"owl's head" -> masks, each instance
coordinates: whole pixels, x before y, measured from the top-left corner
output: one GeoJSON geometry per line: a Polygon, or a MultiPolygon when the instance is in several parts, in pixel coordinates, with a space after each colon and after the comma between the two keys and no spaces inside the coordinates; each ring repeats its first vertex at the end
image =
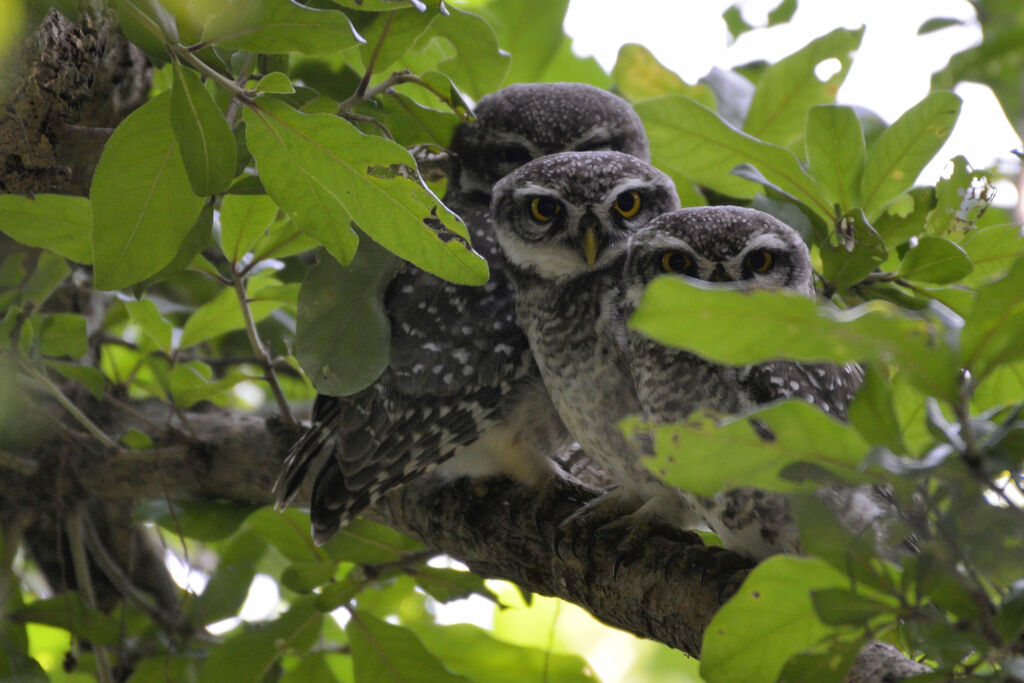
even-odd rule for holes
{"type": "Polygon", "coordinates": [[[659,214],[679,207],[679,201],[670,178],[640,158],[618,152],[565,152],[544,157],[525,164],[495,184],[491,208],[491,214],[496,236],[506,262],[515,269],[547,280],[566,280],[607,266],[623,255],[628,236],[659,214]]]}
{"type": "Polygon", "coordinates": [[[795,230],[766,213],[752,209],[728,206],[679,209],[658,217],[631,237],[625,271],[627,303],[633,308],[638,304],[644,288],[654,278],[663,274],[676,274],[711,282],[734,282],[746,287],[770,289],[790,289],[813,296],[812,268],[807,246],[795,230]]]}
{"type": "Polygon", "coordinates": [[[649,156],[648,144],[640,118],[625,100],[602,89],[582,83],[531,83],[512,85],[481,98],[474,111],[475,120],[456,128],[450,147],[454,159],[450,182],[456,190],[463,193],[480,192],[489,195],[495,182],[523,164],[546,155],[564,151],[617,150],[647,160],[649,156]]]}

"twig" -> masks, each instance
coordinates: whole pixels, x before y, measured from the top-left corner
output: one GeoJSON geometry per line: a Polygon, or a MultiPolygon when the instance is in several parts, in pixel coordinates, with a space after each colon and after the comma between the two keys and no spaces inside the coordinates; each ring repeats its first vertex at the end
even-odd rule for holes
{"type": "Polygon", "coordinates": [[[249,305],[243,277],[235,277],[233,284],[238,298],[245,323],[245,328],[254,352],[259,359],[264,372],[264,377],[271,388],[284,421],[289,426],[297,424],[286,399],[277,378],[272,358],[260,338],[249,305]]]}
{"type": "MultiPolygon", "coordinates": [[[[38,470],[39,466],[38,462],[32,459],[15,455],[6,451],[0,450],[0,467],[8,469],[29,477],[34,475],[38,470]]],[[[4,594],[0,592],[0,597],[4,594]]]]}
{"type": "Polygon", "coordinates": [[[119,448],[116,442],[109,436],[74,404],[49,377],[39,371],[26,361],[19,360],[23,370],[28,373],[31,377],[44,386],[55,399],[68,412],[95,438],[103,445],[110,449],[115,450],[119,448]]]}
{"type": "MultiPolygon", "coordinates": [[[[77,585],[87,606],[93,609],[97,609],[97,602],[89,568],[83,534],[83,521],[84,509],[80,506],[66,522],[66,530],[69,541],[69,549],[72,559],[74,573],[77,585]]],[[[96,643],[92,643],[97,670],[97,677],[103,683],[113,683],[114,679],[112,673],[109,657],[105,647],[96,643]]]]}

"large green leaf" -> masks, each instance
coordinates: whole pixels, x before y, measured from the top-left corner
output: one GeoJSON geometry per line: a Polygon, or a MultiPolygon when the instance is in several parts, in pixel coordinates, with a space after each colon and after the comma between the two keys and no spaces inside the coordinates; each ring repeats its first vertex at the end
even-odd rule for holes
{"type": "Polygon", "coordinates": [[[807,117],[806,146],[810,172],[818,182],[825,196],[831,203],[838,204],[843,214],[859,205],[859,186],[866,155],[864,138],[860,122],[854,110],[849,107],[822,105],[810,108],[807,117]]]}
{"type": "Polygon", "coordinates": [[[467,683],[470,679],[452,673],[445,668],[441,661],[426,649],[415,633],[403,627],[390,624],[363,610],[353,610],[351,619],[345,629],[352,647],[356,678],[361,683],[395,683],[403,681],[422,683],[467,683]]]}
{"type": "Polygon", "coordinates": [[[247,138],[266,189],[299,227],[317,239],[342,263],[350,262],[359,241],[352,228],[354,224],[387,249],[432,273],[459,284],[482,284],[488,277],[487,263],[469,248],[466,226],[421,183],[414,160],[405,149],[386,139],[364,135],[350,124],[334,115],[304,115],[277,101],[261,97],[259,106],[249,107],[245,114],[247,138]]]}
{"type": "Polygon", "coordinates": [[[629,43],[620,48],[612,73],[615,83],[622,95],[633,101],[647,99],[673,93],[687,95],[710,109],[715,105],[713,91],[706,85],[689,86],[675,73],[662,65],[650,51],[642,45],[629,43]]]}
{"type": "Polygon", "coordinates": [[[744,131],[762,140],[789,147],[800,141],[803,136],[807,110],[816,105],[832,102],[852,63],[852,53],[859,47],[864,31],[862,27],[856,30],[837,29],[814,40],[802,49],[767,68],[759,80],[744,126],[744,131]],[[840,61],[840,69],[824,81],[815,76],[815,67],[830,58],[840,61]]]}
{"type": "Polygon", "coordinates": [[[982,377],[1000,364],[1024,358],[1024,297],[1020,296],[1024,289],[1024,259],[1019,259],[1006,276],[979,288],[975,305],[966,318],[961,338],[961,355],[963,364],[978,377],[982,377]]]}
{"type": "Polygon", "coordinates": [[[339,11],[314,9],[289,0],[233,0],[207,24],[203,33],[203,42],[216,44],[221,47],[273,54],[296,52],[311,54],[335,53],[355,46],[363,42],[346,15],[339,11]]]}
{"type": "Polygon", "coordinates": [[[507,83],[543,81],[542,75],[555,57],[561,44],[568,41],[562,27],[569,0],[546,0],[542,2],[535,0],[504,0],[497,3],[490,3],[483,8],[488,17],[494,17],[493,24],[498,32],[500,45],[514,57],[507,76],[507,83]]]}
{"type": "Polygon", "coordinates": [[[171,125],[183,159],[193,191],[198,195],[208,195],[222,193],[227,190],[235,174],[236,160],[236,146],[234,137],[224,115],[202,83],[196,73],[174,61],[174,84],[172,90],[170,107],[171,125]]]}
{"type": "Polygon", "coordinates": [[[92,264],[91,232],[92,228],[92,210],[88,199],[74,196],[54,194],[38,194],[32,197],[14,194],[2,194],[0,198],[0,231],[17,241],[29,246],[44,248],[78,263],[92,264]]]}
{"type": "Polygon", "coordinates": [[[117,128],[107,143],[94,174],[90,191],[93,209],[92,245],[95,283],[99,289],[116,289],[136,283],[157,272],[171,261],[203,206],[203,200],[192,192],[187,173],[170,125],[170,93],[164,93],[129,115],[117,128]]]}
{"type": "Polygon", "coordinates": [[[813,591],[847,587],[850,579],[821,560],[778,555],[767,559],[756,567],[735,596],[718,611],[706,629],[702,650],[701,675],[710,683],[742,681],[753,683],[775,681],[787,660],[795,654],[808,649],[833,632],[817,615],[811,597],[813,591]]]}
{"type": "Polygon", "coordinates": [[[869,150],[862,179],[860,194],[865,215],[872,221],[880,215],[885,205],[911,187],[922,170],[940,149],[950,134],[959,115],[961,104],[960,98],[949,92],[933,92],[916,105],[907,111],[884,132],[869,150]]]}
{"type": "Polygon", "coordinates": [[[436,36],[450,41],[458,52],[456,56],[438,62],[437,69],[449,75],[459,88],[478,98],[499,88],[503,82],[511,62],[511,57],[499,48],[494,31],[487,22],[479,16],[454,7],[448,7],[449,14],[438,16],[431,25],[429,31],[421,38],[421,42],[431,36],[436,36]]]}
{"type": "Polygon", "coordinates": [[[922,318],[909,317],[895,307],[879,301],[868,302],[848,311],[837,311],[819,306],[812,300],[794,293],[761,291],[731,291],[720,286],[667,276],[656,279],[648,286],[640,306],[630,321],[629,326],[660,342],[692,351],[710,360],[735,365],[759,362],[775,358],[788,358],[797,360],[842,362],[870,359],[896,363],[912,376],[916,384],[935,396],[949,398],[956,397],[956,361],[951,350],[937,341],[934,326],[922,318]],[[756,330],[756,334],[737,334],[737,330],[756,330]]]}
{"type": "Polygon", "coordinates": [[[957,282],[972,272],[973,266],[967,254],[961,247],[950,241],[939,237],[922,236],[913,247],[907,250],[899,269],[899,275],[907,279],[940,284],[957,282]]]}
{"type": "Polygon", "coordinates": [[[757,190],[756,184],[731,174],[732,169],[746,163],[752,164],[770,181],[829,220],[833,219],[833,209],[822,196],[814,180],[804,171],[795,155],[785,148],[758,140],[733,128],[714,112],[695,101],[682,95],[668,95],[636,103],[636,109],[642,118],[650,140],[653,163],[668,172],[689,178],[722,193],[739,197],[753,197],[757,190]]]}
{"type": "Polygon", "coordinates": [[[531,680],[538,681],[547,680],[565,683],[596,681],[596,677],[587,664],[581,657],[507,643],[497,639],[490,633],[470,624],[456,624],[442,627],[430,624],[421,624],[411,626],[428,650],[438,657],[448,669],[476,681],[490,683],[517,683],[531,680]]]}
{"type": "Polygon", "coordinates": [[[390,324],[383,307],[383,294],[392,277],[403,264],[392,255],[371,241],[364,241],[349,267],[341,267],[330,255],[322,254],[319,263],[309,270],[300,290],[296,336],[296,356],[318,391],[330,395],[350,395],[376,381],[390,361],[390,324]]]}
{"type": "Polygon", "coordinates": [[[808,462],[857,479],[857,469],[871,445],[853,428],[836,420],[810,404],[800,401],[789,401],[756,413],[757,427],[747,420],[732,420],[720,425],[709,416],[694,415],[677,425],[653,426],[634,419],[627,421],[624,428],[631,435],[654,432],[655,456],[644,464],[667,483],[696,494],[711,496],[718,492],[742,486],[753,486],[767,490],[790,491],[800,489],[800,483],[779,476],[787,466],[799,462],[808,462]],[[762,428],[770,430],[774,438],[766,439],[762,428]]]}
{"type": "Polygon", "coordinates": [[[86,605],[77,592],[68,591],[52,598],[37,600],[9,615],[16,623],[32,622],[46,624],[64,629],[79,637],[97,644],[108,645],[117,642],[121,635],[121,629],[118,620],[86,605]]]}
{"type": "Polygon", "coordinates": [[[974,267],[970,280],[972,284],[985,282],[997,275],[1002,275],[1019,259],[1024,256],[1024,236],[1020,225],[1012,223],[984,227],[973,230],[960,242],[960,246],[967,252],[974,267]]]}
{"type": "Polygon", "coordinates": [[[235,634],[213,649],[203,663],[199,679],[200,683],[220,683],[224,681],[251,681],[262,680],[271,670],[275,662],[289,650],[306,651],[314,644],[319,635],[326,617],[312,607],[312,599],[304,596],[292,602],[287,612],[274,620],[235,634]]]}

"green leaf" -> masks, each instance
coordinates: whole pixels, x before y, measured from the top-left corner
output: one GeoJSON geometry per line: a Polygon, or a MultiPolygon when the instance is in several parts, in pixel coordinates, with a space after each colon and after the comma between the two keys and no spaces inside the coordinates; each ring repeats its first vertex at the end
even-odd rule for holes
{"type": "Polygon", "coordinates": [[[94,220],[92,238],[96,286],[101,289],[116,289],[133,284],[157,272],[173,259],[203,205],[203,200],[193,193],[169,122],[170,94],[165,92],[128,116],[117,128],[107,143],[94,174],[90,191],[94,220]]]}
{"type": "Polygon", "coordinates": [[[927,20],[918,28],[917,35],[922,35],[938,31],[951,26],[963,26],[964,20],[955,18],[941,17],[936,17],[927,20]]]}
{"type": "Polygon", "coordinates": [[[234,635],[212,650],[203,663],[199,678],[200,683],[220,683],[224,681],[251,681],[262,680],[281,656],[291,650],[305,652],[316,642],[324,623],[324,616],[313,608],[312,599],[304,597],[294,601],[286,613],[274,620],[260,624],[259,628],[250,629],[234,635]]]}
{"type": "Polygon", "coordinates": [[[307,375],[319,392],[331,395],[350,395],[368,386],[378,378],[390,362],[390,323],[384,309],[383,296],[393,276],[403,264],[387,251],[372,242],[363,241],[352,263],[343,269],[330,255],[322,254],[317,265],[309,269],[300,291],[297,321],[295,354],[307,375]]]}
{"type": "Polygon", "coordinates": [[[475,594],[492,600],[496,600],[495,596],[486,586],[483,578],[471,572],[452,569],[426,566],[415,568],[411,573],[420,587],[438,601],[444,603],[467,598],[475,594]]]}
{"type": "Polygon", "coordinates": [[[248,517],[247,525],[255,531],[267,542],[293,563],[323,562],[325,553],[315,546],[310,535],[308,516],[293,510],[286,510],[279,513],[269,508],[261,508],[248,517]]]}
{"type": "Polygon", "coordinates": [[[652,281],[645,292],[640,307],[629,322],[630,327],[662,343],[690,350],[712,361],[740,365],[779,358],[818,362],[842,362],[872,359],[896,363],[925,391],[934,396],[951,399],[956,396],[957,363],[950,349],[942,345],[932,324],[921,318],[909,317],[896,307],[880,301],[868,302],[845,312],[817,306],[813,300],[794,293],[761,291],[747,292],[729,290],[720,286],[665,276],[652,281]],[[758,330],[757,335],[729,334],[738,329],[758,330]]]}
{"type": "Polygon", "coordinates": [[[169,352],[171,348],[173,325],[162,316],[153,301],[146,299],[135,301],[128,301],[124,304],[129,316],[157,346],[162,351],[169,352]]]}
{"type": "Polygon", "coordinates": [[[710,88],[705,85],[689,86],[676,74],[661,64],[651,52],[642,45],[629,43],[623,45],[619,50],[612,74],[621,95],[633,101],[647,99],[673,93],[689,96],[708,108],[715,108],[714,96],[710,88]]]}
{"type": "MultiPolygon", "coordinates": [[[[371,117],[387,128],[397,143],[405,147],[410,147],[417,144],[433,144],[443,147],[448,144],[456,127],[460,122],[459,117],[450,111],[442,111],[421,105],[408,96],[395,92],[389,92],[388,96],[367,102],[357,108],[358,112],[371,117]]],[[[372,132],[370,124],[364,124],[364,129],[368,132],[372,132]]]]}
{"type": "Polygon", "coordinates": [[[162,66],[168,62],[168,55],[164,45],[178,42],[179,37],[175,19],[157,0],[117,0],[116,5],[119,26],[129,40],[141,48],[156,66],[162,66]]]}
{"type": "Polygon", "coordinates": [[[971,371],[979,379],[1000,365],[1024,357],[1024,299],[1020,296],[1024,288],[1024,259],[1019,259],[1006,276],[979,288],[975,305],[966,318],[961,335],[961,355],[963,366],[971,371]]]}
{"type": "MultiPolygon", "coordinates": [[[[562,27],[569,0],[548,0],[544,2],[533,0],[505,0],[499,3],[487,4],[487,16],[496,18],[493,24],[498,32],[499,43],[509,54],[514,55],[505,83],[536,82],[547,80],[543,76],[559,52],[559,48],[570,40],[565,36],[562,27]]],[[[577,80],[569,78],[557,78],[556,80],[577,80]]]]}
{"type": "Polygon", "coordinates": [[[37,332],[40,342],[40,350],[43,355],[54,357],[66,356],[75,359],[84,355],[88,350],[88,343],[85,318],[80,315],[69,313],[55,313],[38,316],[37,321],[38,327],[37,332]]]}
{"type": "Polygon", "coordinates": [[[259,108],[249,107],[245,113],[248,140],[266,190],[303,230],[317,239],[342,263],[349,263],[359,242],[352,225],[360,228],[385,248],[428,271],[457,284],[483,284],[488,279],[487,263],[468,247],[468,233],[464,224],[421,183],[414,160],[405,149],[383,138],[363,135],[352,125],[333,115],[302,115],[281,102],[261,98],[259,108]]]}
{"type": "Polygon", "coordinates": [[[338,568],[336,564],[328,562],[300,562],[290,564],[281,575],[280,584],[297,593],[311,593],[313,589],[328,583],[333,579],[338,568]]]}
{"type": "Polygon", "coordinates": [[[87,388],[96,399],[101,399],[107,387],[107,381],[103,373],[95,368],[51,359],[46,359],[46,365],[66,378],[78,382],[87,388]]]}
{"type": "Polygon", "coordinates": [[[256,92],[268,94],[290,94],[295,92],[294,86],[286,74],[277,71],[266,74],[258,81],[255,87],[256,92]]]}
{"type": "Polygon", "coordinates": [[[240,195],[230,194],[223,198],[220,211],[220,223],[221,227],[220,240],[222,251],[232,264],[237,264],[270,227],[278,212],[278,207],[272,198],[266,195],[240,195]]]}
{"type": "Polygon", "coordinates": [[[52,598],[37,600],[11,613],[9,617],[17,623],[31,622],[45,624],[64,629],[84,639],[100,645],[110,645],[118,642],[121,635],[121,627],[117,620],[95,609],[88,607],[77,592],[69,591],[52,598]]]}
{"type": "Polygon", "coordinates": [[[196,73],[174,61],[174,80],[171,97],[170,110],[171,126],[193,190],[197,196],[225,193],[235,175],[236,161],[236,146],[234,137],[224,115],[202,83],[196,73]]]}
{"type": "Polygon", "coordinates": [[[23,302],[30,302],[40,307],[71,272],[65,259],[52,253],[45,252],[40,254],[33,271],[21,286],[21,297],[23,302]]]}
{"type": "Polygon", "coordinates": [[[458,54],[437,64],[437,69],[445,73],[464,91],[477,98],[494,91],[503,83],[511,62],[511,57],[500,49],[494,31],[486,21],[477,15],[449,6],[449,16],[442,14],[433,21],[428,32],[420,39],[419,44],[435,36],[444,38],[452,43],[458,54]]]}
{"type": "Polygon", "coordinates": [[[872,224],[876,231],[883,239],[886,246],[890,248],[904,243],[912,237],[920,235],[924,232],[926,220],[936,204],[934,189],[928,187],[914,189],[896,198],[885,207],[882,214],[872,224]]]}
{"type": "Polygon", "coordinates": [[[1024,239],[1020,224],[1005,224],[984,227],[972,230],[959,245],[968,253],[974,267],[972,282],[984,282],[997,275],[1002,275],[1019,259],[1024,256],[1024,239]]]}
{"type": "Polygon", "coordinates": [[[526,647],[501,641],[488,632],[469,624],[442,626],[424,623],[410,626],[429,651],[438,657],[450,671],[476,681],[491,683],[519,683],[523,681],[557,681],[561,683],[596,681],[596,677],[582,658],[575,655],[561,654],[540,648],[526,647]]]}
{"type": "Polygon", "coordinates": [[[961,104],[960,98],[949,92],[933,92],[916,105],[907,111],[884,132],[869,150],[862,179],[860,194],[865,215],[872,221],[880,215],[885,205],[911,187],[917,177],[946,141],[959,115],[961,104]]]}
{"type": "Polygon", "coordinates": [[[152,521],[174,534],[180,533],[189,538],[193,538],[205,542],[212,542],[224,539],[234,533],[253,512],[254,508],[236,503],[210,502],[176,502],[172,504],[162,500],[146,500],[138,503],[133,513],[133,519],[137,521],[152,521]]]}
{"type": "Polygon", "coordinates": [[[854,110],[849,107],[826,105],[819,105],[810,109],[807,116],[806,146],[810,173],[816,179],[829,202],[839,205],[840,211],[844,213],[859,205],[859,186],[866,155],[864,138],[860,122],[854,110]]]}
{"type": "Polygon", "coordinates": [[[892,395],[892,387],[888,379],[873,363],[865,368],[865,377],[849,408],[849,420],[868,443],[886,446],[895,453],[904,452],[905,449],[892,395]]]}
{"type": "MultiPolygon", "coordinates": [[[[138,296],[150,285],[164,280],[178,273],[193,264],[197,259],[201,259],[200,252],[210,243],[212,230],[214,209],[212,201],[207,201],[170,262],[155,274],[136,284],[133,288],[134,293],[138,296]]],[[[219,277],[215,270],[208,275],[219,277]]]]}
{"type": "Polygon", "coordinates": [[[265,233],[259,237],[251,249],[254,255],[254,260],[258,261],[270,258],[282,258],[314,249],[319,246],[316,241],[298,228],[291,219],[286,218],[275,221],[265,233]]]}
{"type": "Polygon", "coordinates": [[[441,662],[425,648],[417,636],[409,629],[387,623],[362,610],[353,610],[351,619],[345,629],[351,643],[356,679],[362,683],[393,683],[400,681],[423,683],[444,683],[470,680],[449,672],[441,662]]]}
{"type": "Polygon", "coordinates": [[[247,597],[251,583],[256,573],[255,565],[249,562],[218,566],[203,591],[193,602],[191,612],[200,623],[208,624],[237,615],[247,597]]]}
{"type": "Polygon", "coordinates": [[[824,278],[840,291],[858,283],[887,259],[887,252],[883,239],[866,220],[864,214],[858,207],[840,218],[828,241],[820,244],[824,278]]]}
{"type": "Polygon", "coordinates": [[[830,644],[824,652],[810,654],[802,653],[794,656],[786,664],[779,678],[779,683],[799,683],[810,681],[817,683],[843,683],[847,678],[847,674],[855,662],[859,653],[865,644],[863,640],[856,640],[849,643],[840,642],[830,644]]]}
{"type": "Polygon", "coordinates": [[[797,52],[768,67],[759,80],[744,126],[744,131],[762,140],[789,147],[800,141],[803,136],[807,110],[813,106],[832,102],[852,63],[852,53],[859,47],[864,31],[863,27],[856,30],[838,29],[816,39],[797,52]],[[840,69],[825,81],[819,80],[814,69],[821,63],[830,59],[837,59],[841,65],[840,69]]]}
{"type": "Polygon", "coordinates": [[[831,417],[812,405],[801,401],[787,401],[756,413],[757,427],[746,419],[726,419],[720,423],[710,416],[692,415],[678,425],[651,426],[637,419],[628,419],[624,426],[628,435],[635,436],[653,432],[655,456],[644,463],[647,468],[672,485],[699,495],[709,495],[740,486],[749,486],[778,491],[793,491],[802,488],[800,483],[780,476],[786,467],[797,462],[809,462],[858,480],[858,468],[872,446],[853,428],[831,417]],[[775,437],[767,440],[761,427],[767,428],[775,437]]]}
{"type": "Polygon", "coordinates": [[[92,264],[91,232],[92,228],[92,210],[88,199],[69,195],[49,194],[38,194],[31,198],[15,194],[2,194],[0,198],[0,213],[3,217],[0,230],[16,241],[29,246],[44,248],[75,262],[86,264],[92,264]]]}
{"type": "Polygon", "coordinates": [[[898,603],[894,604],[885,603],[853,592],[847,589],[829,588],[812,592],[811,596],[816,612],[825,624],[836,626],[843,625],[862,625],[879,616],[888,615],[894,616],[898,603]]]}
{"type": "Polygon", "coordinates": [[[688,97],[677,95],[668,95],[637,103],[635,107],[643,121],[649,137],[654,165],[672,174],[689,178],[721,193],[736,197],[754,197],[757,185],[731,174],[732,169],[745,163],[751,163],[770,181],[829,220],[833,219],[833,209],[822,196],[813,179],[804,171],[795,155],[785,148],[763,142],[735,129],[714,112],[688,97]]]}
{"type": "Polygon", "coordinates": [[[330,538],[322,548],[332,559],[362,564],[378,564],[398,561],[407,552],[424,549],[422,544],[386,526],[363,519],[358,519],[330,538]]]}
{"type": "Polygon", "coordinates": [[[425,12],[401,12],[375,15],[370,23],[360,24],[359,32],[367,41],[359,47],[359,51],[364,68],[372,63],[374,71],[379,74],[387,74],[387,69],[409,49],[440,15],[440,11],[429,9],[425,12]]]}
{"type": "MultiPolygon", "coordinates": [[[[245,327],[245,322],[237,294],[233,288],[225,287],[210,301],[198,308],[185,323],[178,348],[184,349],[199,343],[245,327]]],[[[258,322],[267,316],[280,305],[276,300],[259,300],[262,291],[282,284],[272,276],[261,275],[250,277],[247,289],[247,297],[254,322],[258,322]]]]}
{"type": "Polygon", "coordinates": [[[973,268],[970,258],[963,249],[951,241],[938,237],[924,236],[919,239],[916,244],[907,250],[899,269],[899,275],[907,279],[940,284],[945,284],[958,281],[970,274],[973,268]]]}
{"type": "Polygon", "coordinates": [[[195,361],[176,364],[170,373],[168,391],[175,405],[181,408],[188,408],[200,401],[210,401],[223,404],[224,400],[223,394],[241,382],[252,378],[234,368],[224,376],[212,381],[212,372],[208,365],[195,361]]]}
{"type": "Polygon", "coordinates": [[[137,429],[129,429],[119,436],[119,442],[129,449],[138,450],[153,449],[153,443],[151,438],[143,432],[137,429]]]}
{"type": "Polygon", "coordinates": [[[331,54],[353,47],[363,42],[346,15],[340,11],[313,9],[288,0],[234,0],[206,25],[202,40],[222,47],[271,54],[298,52],[309,54],[331,54]]]}
{"type": "Polygon", "coordinates": [[[949,178],[940,179],[935,188],[937,205],[928,218],[927,227],[929,232],[939,235],[957,230],[967,230],[973,227],[990,205],[995,195],[995,187],[991,184],[989,173],[971,170],[965,156],[959,155],[952,160],[953,168],[949,178]]]}
{"type": "Polygon", "coordinates": [[[735,681],[752,683],[775,681],[790,657],[813,646],[833,632],[816,614],[811,597],[813,591],[846,587],[850,579],[821,560],[778,555],[769,558],[755,567],[736,595],[717,612],[705,631],[702,653],[701,674],[709,683],[735,681]]]}

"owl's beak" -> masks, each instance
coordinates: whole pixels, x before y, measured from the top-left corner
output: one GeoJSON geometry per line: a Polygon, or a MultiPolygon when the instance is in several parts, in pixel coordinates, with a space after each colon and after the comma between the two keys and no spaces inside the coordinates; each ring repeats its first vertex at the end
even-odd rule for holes
{"type": "Polygon", "coordinates": [[[712,282],[729,282],[731,281],[722,264],[718,262],[708,278],[712,282]]]}
{"type": "Polygon", "coordinates": [[[582,236],[581,245],[583,253],[589,267],[593,268],[600,248],[600,242],[598,236],[598,232],[600,228],[600,224],[596,217],[589,211],[581,218],[580,227],[582,230],[582,236]]]}

